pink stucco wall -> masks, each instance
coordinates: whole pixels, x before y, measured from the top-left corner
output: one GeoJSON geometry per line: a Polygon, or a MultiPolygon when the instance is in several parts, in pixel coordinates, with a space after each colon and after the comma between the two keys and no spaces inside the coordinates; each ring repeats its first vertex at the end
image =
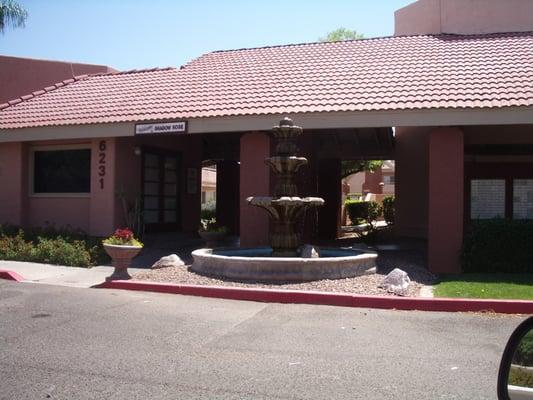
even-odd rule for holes
{"type": "Polygon", "coordinates": [[[261,133],[248,133],[241,136],[240,149],[240,224],[241,246],[245,247],[256,246],[264,246],[269,244],[269,221],[266,211],[259,208],[248,205],[245,200],[248,196],[266,196],[270,195],[270,170],[265,164],[264,160],[270,155],[270,140],[269,136],[261,133]]]}
{"type": "Polygon", "coordinates": [[[35,227],[42,227],[48,224],[53,224],[57,227],[71,227],[75,229],[80,229],[86,232],[90,232],[89,215],[90,197],[80,198],[53,197],[47,198],[30,197],[28,200],[28,206],[25,211],[28,218],[27,225],[35,227]]]}
{"type": "Polygon", "coordinates": [[[105,73],[115,71],[114,69],[103,65],[99,65],[54,61],[33,59],[5,56],[0,56],[0,104],[31,93],[67,79],[80,75],[98,73],[105,73]]]}
{"type": "Polygon", "coordinates": [[[533,2],[528,0],[419,0],[395,12],[395,35],[438,34],[442,33],[459,34],[479,34],[501,32],[533,31],[533,2]]]}

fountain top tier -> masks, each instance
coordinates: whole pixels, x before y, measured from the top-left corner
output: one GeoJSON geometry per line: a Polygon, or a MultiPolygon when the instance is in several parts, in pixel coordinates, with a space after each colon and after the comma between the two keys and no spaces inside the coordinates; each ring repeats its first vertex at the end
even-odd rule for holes
{"type": "Polygon", "coordinates": [[[298,197],[298,190],[294,178],[300,167],[307,164],[307,158],[295,156],[298,151],[295,141],[303,132],[302,128],[294,125],[291,119],[284,118],[279,125],[272,128],[272,135],[277,141],[275,149],[275,155],[264,160],[277,177],[274,193],[275,197],[247,197],[247,202],[251,205],[266,209],[272,221],[272,230],[270,236],[271,245],[273,249],[272,255],[280,257],[298,256],[298,250],[301,244],[301,234],[296,229],[296,224],[308,208],[324,205],[324,200],[317,197],[308,197],[302,198],[298,197]]]}

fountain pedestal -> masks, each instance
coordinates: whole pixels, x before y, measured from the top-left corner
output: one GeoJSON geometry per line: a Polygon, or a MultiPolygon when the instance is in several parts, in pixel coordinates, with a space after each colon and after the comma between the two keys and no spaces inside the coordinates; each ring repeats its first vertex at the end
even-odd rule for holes
{"type": "Polygon", "coordinates": [[[300,167],[307,164],[307,158],[295,156],[298,150],[295,142],[298,136],[302,134],[302,128],[294,125],[290,118],[284,118],[279,125],[272,128],[273,135],[278,141],[275,151],[275,155],[266,159],[265,162],[278,178],[274,190],[275,197],[247,197],[248,204],[262,208],[267,211],[272,222],[272,231],[270,235],[270,243],[273,250],[272,257],[292,257],[299,256],[299,249],[301,245],[301,236],[296,228],[296,224],[309,208],[321,206],[325,203],[323,199],[316,197],[299,197],[294,178],[300,167]]]}

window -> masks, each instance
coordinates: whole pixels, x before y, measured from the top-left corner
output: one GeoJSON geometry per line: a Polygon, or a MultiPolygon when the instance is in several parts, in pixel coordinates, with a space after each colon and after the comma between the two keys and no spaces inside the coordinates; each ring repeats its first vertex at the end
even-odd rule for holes
{"type": "Polygon", "coordinates": [[[384,176],[383,177],[383,183],[386,185],[394,185],[395,183],[394,175],[386,175],[384,176]]]}
{"type": "Polygon", "coordinates": [[[55,149],[45,150],[37,149],[33,151],[33,178],[32,189],[34,194],[83,194],[90,193],[90,174],[91,152],[89,148],[65,148],[63,149],[55,149]]]}
{"type": "Polygon", "coordinates": [[[505,180],[501,179],[473,179],[471,182],[471,219],[489,219],[497,217],[505,217],[505,180]]]}
{"type": "Polygon", "coordinates": [[[533,219],[533,179],[514,179],[513,182],[513,219],[533,219]]]}

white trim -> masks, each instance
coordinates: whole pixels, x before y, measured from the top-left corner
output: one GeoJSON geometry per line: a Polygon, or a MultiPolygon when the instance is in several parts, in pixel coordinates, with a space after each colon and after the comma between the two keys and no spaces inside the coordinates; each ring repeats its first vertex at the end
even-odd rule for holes
{"type": "MultiPolygon", "coordinates": [[[[282,117],[291,117],[295,122],[306,130],[316,129],[363,128],[383,127],[422,126],[435,127],[440,126],[533,124],[533,107],[506,107],[502,108],[478,109],[438,109],[416,110],[377,111],[301,113],[284,113],[264,115],[231,116],[223,117],[197,118],[188,119],[188,133],[182,134],[264,131],[270,130],[272,126],[277,125],[282,117]]],[[[0,143],[9,142],[114,137],[134,136],[136,122],[150,122],[140,120],[132,122],[80,125],[75,125],[12,129],[0,129],[0,143]]]]}
{"type": "MultiPolygon", "coordinates": [[[[34,169],[35,163],[34,159],[36,151],[55,151],[66,150],[87,149],[91,150],[92,148],[90,143],[84,143],[82,144],[73,144],[51,145],[40,145],[30,146],[28,152],[29,173],[28,182],[29,185],[28,190],[28,197],[31,198],[90,198],[91,192],[73,193],[34,193],[34,169]]],[[[90,167],[90,173],[92,173],[91,165],[90,167]]]]}
{"type": "Polygon", "coordinates": [[[128,123],[117,123],[101,124],[79,125],[51,126],[31,128],[10,129],[4,130],[0,129],[0,143],[5,142],[19,142],[34,141],[57,140],[85,139],[134,136],[135,125],[132,121],[128,123]]]}
{"type": "Polygon", "coordinates": [[[228,117],[198,118],[189,120],[189,133],[203,133],[231,131],[256,131],[269,130],[285,116],[291,117],[297,125],[302,126],[305,130],[317,129],[358,128],[418,126],[436,126],[483,125],[500,125],[533,124],[533,107],[510,107],[506,108],[480,109],[449,109],[415,110],[382,111],[346,112],[297,113],[228,117]]]}

